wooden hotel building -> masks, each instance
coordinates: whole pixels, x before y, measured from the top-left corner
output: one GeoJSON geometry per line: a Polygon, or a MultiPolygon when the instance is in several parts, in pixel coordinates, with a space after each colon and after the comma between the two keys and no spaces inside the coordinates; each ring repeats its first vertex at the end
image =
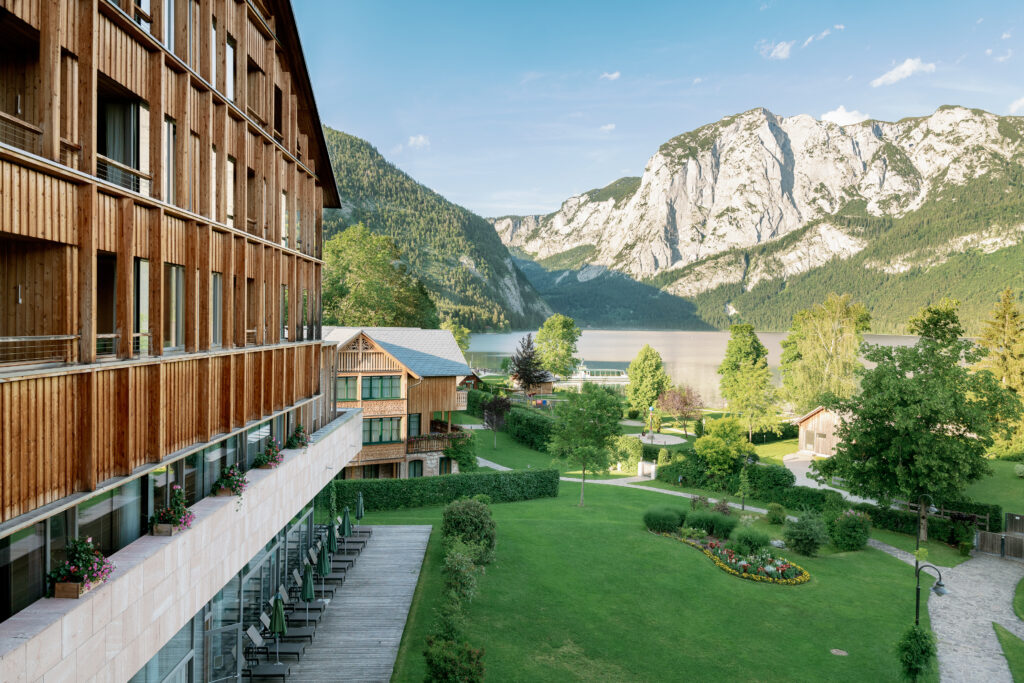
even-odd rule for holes
{"type": "Polygon", "coordinates": [[[242,632],[259,617],[261,593],[290,576],[300,546],[312,537],[312,498],[359,452],[360,410],[338,411],[333,397],[337,346],[320,340],[321,208],[340,204],[291,8],[287,0],[0,0],[0,680],[234,680],[244,669],[242,632]],[[110,581],[77,600],[45,599],[47,571],[63,561],[66,541],[90,536],[117,565],[110,581]],[[308,448],[287,450],[277,470],[252,470],[243,500],[211,496],[213,484],[227,465],[250,467],[272,438],[285,443],[301,423],[314,436],[308,448]],[[173,485],[182,485],[197,520],[191,530],[173,537],[147,536],[149,516],[167,502],[173,485]]]}

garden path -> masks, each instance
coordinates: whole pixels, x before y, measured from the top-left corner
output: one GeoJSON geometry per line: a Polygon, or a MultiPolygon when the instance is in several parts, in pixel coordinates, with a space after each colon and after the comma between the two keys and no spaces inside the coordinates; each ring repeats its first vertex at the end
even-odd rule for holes
{"type": "Polygon", "coordinates": [[[783,460],[785,467],[793,473],[796,479],[795,485],[826,489],[835,491],[839,493],[847,500],[854,502],[865,502],[875,504],[874,500],[863,498],[853,495],[846,491],[819,483],[809,477],[809,471],[812,460],[810,456],[798,454],[791,454],[784,456],[783,460]]]}
{"type": "MultiPolygon", "coordinates": [[[[1012,683],[1013,679],[992,625],[998,623],[1024,640],[1024,622],[1015,615],[1012,605],[1015,587],[1024,575],[1024,564],[989,555],[977,554],[971,559],[955,567],[941,567],[943,580],[949,591],[945,596],[937,596],[927,591],[927,606],[932,629],[937,639],[940,681],[955,683],[983,680],[994,683],[1012,683]]],[[[911,565],[915,562],[912,554],[870,538],[869,544],[911,565]]]]}

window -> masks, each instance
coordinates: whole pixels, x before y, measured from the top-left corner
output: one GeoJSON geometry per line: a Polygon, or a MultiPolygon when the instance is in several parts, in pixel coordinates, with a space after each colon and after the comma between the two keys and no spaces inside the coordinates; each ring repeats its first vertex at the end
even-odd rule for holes
{"type": "Polygon", "coordinates": [[[222,309],[223,299],[223,274],[214,271],[211,275],[211,285],[210,292],[211,302],[210,306],[211,316],[211,346],[220,347],[223,342],[222,336],[223,326],[223,313],[222,309]]]}
{"type": "Polygon", "coordinates": [[[226,217],[229,224],[233,224],[235,217],[235,185],[237,180],[236,175],[236,161],[232,156],[227,156],[226,183],[226,217]]]}
{"type": "Polygon", "coordinates": [[[452,474],[452,459],[447,457],[441,457],[439,461],[439,474],[452,474]]]}
{"type": "Polygon", "coordinates": [[[149,260],[135,258],[134,287],[134,324],[133,353],[141,355],[147,355],[149,351],[149,278],[149,260]]]}
{"type": "Polygon", "coordinates": [[[164,180],[164,201],[174,204],[176,197],[176,173],[177,169],[176,150],[176,123],[174,119],[165,116],[163,138],[164,154],[162,172],[164,180]]]}
{"type": "Polygon", "coordinates": [[[380,475],[379,474],[379,465],[364,465],[362,469],[362,479],[378,479],[380,475]]]}
{"type": "Polygon", "coordinates": [[[218,158],[216,145],[211,147],[211,163],[210,192],[211,198],[210,213],[210,217],[216,220],[218,213],[217,171],[218,158]]]}
{"type": "Polygon", "coordinates": [[[212,21],[211,33],[210,56],[210,77],[209,81],[216,89],[217,81],[217,22],[215,17],[212,21]]]}
{"type": "Polygon", "coordinates": [[[148,154],[143,158],[139,152],[144,148],[148,153],[148,117],[140,113],[144,107],[137,97],[108,78],[100,75],[97,82],[97,108],[96,151],[101,158],[97,160],[97,177],[136,192],[149,193],[148,183],[144,186],[142,175],[134,171],[145,170],[142,161],[148,166],[148,154]]]}
{"type": "Polygon", "coordinates": [[[357,401],[357,391],[358,377],[338,377],[336,380],[336,401],[357,401]]]}
{"type": "Polygon", "coordinates": [[[184,266],[164,263],[164,300],[163,322],[164,332],[164,347],[169,350],[178,350],[183,348],[184,344],[184,266]]]}
{"type": "Polygon", "coordinates": [[[281,213],[281,223],[282,245],[286,247],[288,246],[288,236],[289,238],[288,226],[287,192],[283,191],[281,193],[280,209],[281,213]]]}
{"type": "Polygon", "coordinates": [[[411,437],[421,435],[420,426],[421,414],[410,414],[408,417],[408,436],[411,437]]]}
{"type": "Polygon", "coordinates": [[[376,418],[364,419],[363,424],[363,444],[394,443],[401,441],[401,418],[395,417],[389,418],[376,418]]]}
{"type": "Polygon", "coordinates": [[[413,460],[408,463],[408,478],[417,478],[423,476],[423,460],[413,460]]]}
{"type": "Polygon", "coordinates": [[[373,376],[363,377],[362,382],[362,389],[361,396],[363,400],[397,399],[401,398],[401,376],[373,376]]]}
{"type": "Polygon", "coordinates": [[[142,506],[142,479],[136,479],[117,488],[91,498],[78,506],[79,537],[92,537],[94,541],[106,555],[116,552],[138,538],[142,535],[142,520],[145,515],[142,506]]]}
{"type": "Polygon", "coordinates": [[[274,131],[278,133],[282,132],[283,128],[282,124],[283,118],[283,93],[281,89],[275,85],[274,88],[274,116],[273,121],[274,131]]]}
{"type": "Polygon", "coordinates": [[[280,336],[283,341],[288,338],[288,315],[289,311],[288,300],[288,287],[285,285],[281,285],[281,310],[280,312],[281,328],[280,336]]]}
{"type": "Polygon", "coordinates": [[[45,563],[45,523],[38,523],[0,539],[0,621],[4,620],[43,597],[46,589],[44,577],[46,572],[45,563]]]}
{"type": "Polygon", "coordinates": [[[175,50],[175,2],[172,0],[164,0],[163,5],[163,21],[164,43],[168,51],[173,53],[175,50]]]}
{"type": "Polygon", "coordinates": [[[235,98],[235,56],[236,42],[233,37],[228,34],[226,42],[226,47],[225,58],[226,65],[224,93],[227,98],[233,101],[235,98]]]}
{"type": "Polygon", "coordinates": [[[135,0],[133,4],[134,8],[133,18],[146,32],[151,32],[151,28],[152,18],[150,0],[135,0]]]}

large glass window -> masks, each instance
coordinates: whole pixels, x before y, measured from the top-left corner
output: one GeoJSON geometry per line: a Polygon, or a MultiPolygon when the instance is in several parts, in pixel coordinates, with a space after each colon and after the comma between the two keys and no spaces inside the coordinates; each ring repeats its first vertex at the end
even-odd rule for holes
{"type": "Polygon", "coordinates": [[[226,41],[226,67],[224,93],[227,98],[231,100],[235,100],[235,72],[236,68],[235,61],[236,40],[229,34],[226,41]]]}
{"type": "Polygon", "coordinates": [[[421,414],[410,414],[408,417],[408,437],[419,436],[421,433],[421,414]]]}
{"type": "Polygon", "coordinates": [[[134,295],[134,332],[133,349],[135,354],[147,355],[149,351],[149,279],[149,260],[135,258],[134,295]]]}
{"type": "Polygon", "coordinates": [[[408,478],[417,478],[423,476],[423,460],[413,460],[408,463],[408,478]]]}
{"type": "Polygon", "coordinates": [[[226,217],[229,224],[233,224],[235,217],[235,185],[237,180],[236,175],[236,161],[233,157],[228,156],[226,162],[226,209],[226,217]]]}
{"type": "Polygon", "coordinates": [[[379,472],[379,465],[364,465],[362,469],[362,479],[378,479],[380,475],[379,472]]]}
{"type": "Polygon", "coordinates": [[[401,431],[401,418],[397,417],[391,417],[387,418],[374,418],[364,419],[363,424],[363,444],[389,443],[398,442],[402,440],[401,431]]]}
{"type": "Polygon", "coordinates": [[[45,595],[45,565],[46,557],[45,532],[46,528],[45,523],[39,523],[0,539],[0,621],[4,620],[45,595]]]}
{"type": "Polygon", "coordinates": [[[281,223],[282,245],[286,247],[289,245],[288,238],[289,240],[287,201],[287,192],[282,190],[280,201],[281,223]]]}
{"type": "Polygon", "coordinates": [[[401,376],[370,376],[362,378],[362,399],[367,400],[390,399],[397,399],[401,398],[401,376]]]}
{"type": "Polygon", "coordinates": [[[338,377],[336,380],[336,401],[357,401],[357,393],[358,377],[338,377]]]}
{"type": "Polygon", "coordinates": [[[106,555],[116,552],[138,538],[142,535],[144,511],[142,505],[143,500],[141,479],[135,479],[115,489],[106,492],[84,502],[78,507],[79,537],[92,537],[106,555]]]}
{"type": "Polygon", "coordinates": [[[270,422],[265,423],[249,429],[246,434],[246,468],[251,468],[256,456],[265,450],[271,436],[271,431],[270,422]]]}
{"type": "Polygon", "coordinates": [[[210,78],[209,82],[216,88],[217,84],[217,23],[216,18],[213,18],[210,37],[211,41],[210,48],[210,78]]]}
{"type": "Polygon", "coordinates": [[[223,312],[222,308],[223,300],[223,274],[214,271],[211,275],[210,305],[211,317],[211,342],[212,346],[218,347],[222,345],[223,318],[223,312]]]}
{"type": "Polygon", "coordinates": [[[165,116],[163,136],[163,144],[164,150],[162,171],[164,188],[164,195],[163,200],[168,203],[176,203],[176,175],[177,170],[176,147],[176,121],[172,118],[165,116]]]}
{"type": "Polygon", "coordinates": [[[174,52],[175,48],[175,2],[171,0],[164,0],[163,5],[163,21],[164,43],[169,52],[174,52]]]}
{"type": "Polygon", "coordinates": [[[163,322],[164,330],[164,343],[165,349],[172,350],[182,349],[184,345],[184,266],[165,263],[163,288],[164,300],[163,322]]]}

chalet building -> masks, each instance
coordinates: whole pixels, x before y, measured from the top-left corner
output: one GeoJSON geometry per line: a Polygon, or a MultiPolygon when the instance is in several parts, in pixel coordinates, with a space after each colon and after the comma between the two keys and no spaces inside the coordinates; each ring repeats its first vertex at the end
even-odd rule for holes
{"type": "Polygon", "coordinates": [[[322,342],[320,320],[321,209],[340,204],[291,8],[284,0],[0,0],[0,680],[235,681],[246,667],[242,634],[259,616],[277,583],[285,583],[314,532],[311,500],[359,451],[362,417],[356,409],[339,414],[333,395],[337,345],[322,342]],[[67,540],[91,537],[117,567],[108,581],[78,599],[45,599],[47,572],[64,562],[67,540]],[[210,495],[224,466],[251,467],[273,438],[284,443],[301,425],[313,435],[308,448],[287,449],[277,469],[251,470],[242,500],[210,495]],[[167,504],[174,486],[181,486],[196,518],[191,529],[172,537],[147,535],[150,516],[167,504]]]}
{"type": "Polygon", "coordinates": [[[796,420],[799,430],[799,452],[817,457],[830,457],[834,454],[838,440],[836,432],[839,422],[839,415],[823,407],[818,407],[796,420]]]}
{"type": "MultiPolygon", "coordinates": [[[[527,388],[527,393],[531,395],[542,394],[550,394],[554,393],[554,383],[559,381],[559,377],[548,371],[542,371],[542,377],[540,382],[527,388]]],[[[523,388],[520,382],[516,376],[512,374],[511,378],[516,389],[522,390],[523,388]]]]}
{"type": "Polygon", "coordinates": [[[325,328],[325,339],[338,342],[337,382],[335,396],[339,409],[361,408],[363,414],[362,450],[342,473],[343,478],[406,478],[458,472],[457,464],[443,454],[452,439],[463,438],[458,427],[451,424],[451,411],[465,410],[467,393],[458,386],[471,372],[451,331],[413,328],[325,328]]]}

